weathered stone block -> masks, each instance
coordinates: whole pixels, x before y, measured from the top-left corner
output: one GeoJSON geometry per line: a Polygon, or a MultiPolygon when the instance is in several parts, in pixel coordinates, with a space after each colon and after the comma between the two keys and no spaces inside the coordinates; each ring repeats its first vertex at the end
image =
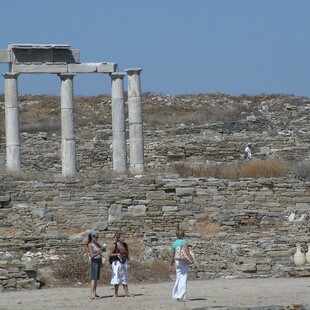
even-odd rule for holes
{"type": "Polygon", "coordinates": [[[16,282],[16,286],[17,290],[31,290],[38,289],[40,287],[40,283],[34,279],[27,279],[23,280],[19,280],[16,282]]]}
{"type": "Polygon", "coordinates": [[[9,278],[9,273],[7,269],[1,268],[0,269],[0,280],[4,280],[9,278]]]}
{"type": "Polygon", "coordinates": [[[165,200],[154,200],[152,201],[153,205],[154,206],[158,207],[162,206],[171,205],[177,205],[177,202],[173,200],[168,200],[169,199],[165,200]]]}
{"type": "Polygon", "coordinates": [[[245,264],[244,266],[243,264],[242,270],[243,272],[256,273],[257,271],[257,269],[256,264],[245,264]]]}
{"type": "Polygon", "coordinates": [[[176,190],[176,196],[190,196],[195,194],[195,188],[193,187],[177,187],[176,190]]]}
{"type": "Polygon", "coordinates": [[[163,206],[162,209],[162,211],[166,213],[166,212],[170,212],[174,213],[177,212],[178,208],[178,206],[163,206]]]}
{"type": "Polygon", "coordinates": [[[4,195],[6,196],[0,196],[0,202],[9,202],[11,199],[9,195],[4,195]]]}
{"type": "Polygon", "coordinates": [[[146,206],[144,205],[138,205],[136,206],[132,206],[128,207],[129,212],[133,213],[132,214],[132,216],[141,216],[146,214],[146,206]]]}
{"type": "Polygon", "coordinates": [[[146,192],[146,196],[148,200],[156,200],[167,199],[167,196],[164,191],[160,190],[155,192],[153,191],[148,191],[146,192]]]}

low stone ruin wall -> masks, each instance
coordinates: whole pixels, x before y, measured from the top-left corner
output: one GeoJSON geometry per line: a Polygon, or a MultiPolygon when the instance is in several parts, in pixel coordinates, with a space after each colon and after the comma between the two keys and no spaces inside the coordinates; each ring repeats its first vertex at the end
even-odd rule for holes
{"type": "MultiPolygon", "coordinates": [[[[309,148],[310,140],[309,130],[276,130],[272,131],[260,118],[253,121],[211,124],[203,126],[184,126],[173,128],[145,130],[144,135],[145,158],[146,168],[151,168],[165,170],[167,163],[180,162],[194,163],[217,162],[231,162],[240,160],[244,149],[248,142],[252,142],[254,159],[277,158],[294,162],[298,161],[309,160],[310,156],[309,148]]],[[[30,172],[61,173],[61,138],[55,134],[51,135],[45,132],[37,134],[21,133],[21,159],[23,172],[30,172]]],[[[87,139],[83,135],[85,128],[77,128],[76,158],[78,172],[97,173],[104,169],[112,169],[112,136],[111,125],[92,127],[92,132],[88,134],[87,139]]],[[[5,143],[0,143],[0,165],[5,166],[5,143]]],[[[0,140],[5,141],[4,137],[0,140]]]]}
{"type": "Polygon", "coordinates": [[[167,177],[147,178],[134,178],[110,180],[25,181],[17,181],[6,177],[1,180],[0,189],[0,290],[13,290],[38,286],[36,275],[37,264],[25,257],[25,253],[35,249],[44,252],[71,248],[85,252],[85,244],[87,233],[90,229],[97,229],[103,241],[108,244],[112,244],[116,233],[120,231],[124,232],[131,247],[138,244],[143,251],[138,258],[145,260],[168,260],[171,244],[178,228],[185,230],[189,242],[193,247],[198,263],[195,276],[201,279],[221,277],[277,277],[310,276],[310,265],[295,267],[293,263],[293,255],[296,250],[296,244],[300,243],[305,253],[309,242],[310,220],[310,184],[293,179],[244,179],[233,181],[213,179],[179,179],[172,175],[167,177]]]}

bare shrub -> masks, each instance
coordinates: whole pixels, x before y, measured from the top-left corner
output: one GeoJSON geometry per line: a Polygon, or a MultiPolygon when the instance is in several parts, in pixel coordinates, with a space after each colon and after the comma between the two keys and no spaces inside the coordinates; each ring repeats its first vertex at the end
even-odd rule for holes
{"type": "Polygon", "coordinates": [[[152,260],[145,262],[137,260],[132,259],[131,261],[132,265],[132,269],[129,273],[129,281],[133,283],[144,282],[156,282],[167,281],[170,279],[169,266],[169,262],[162,260],[152,260]]]}
{"type": "Polygon", "coordinates": [[[238,103],[234,103],[233,105],[227,106],[217,106],[212,108],[208,113],[206,120],[209,122],[219,122],[217,121],[224,122],[228,122],[237,121],[244,118],[243,114],[246,112],[246,113],[250,113],[248,107],[242,104],[238,103]]]}
{"type": "Polygon", "coordinates": [[[217,176],[218,178],[227,179],[238,179],[240,174],[240,164],[236,162],[234,163],[225,163],[221,164],[218,175],[217,176]]]}
{"type": "Polygon", "coordinates": [[[178,163],[175,163],[170,166],[170,172],[176,173],[180,175],[180,177],[214,177],[217,173],[218,167],[214,165],[198,164],[190,164],[182,162],[178,163]]]}
{"type": "MultiPolygon", "coordinates": [[[[60,285],[68,285],[80,282],[83,284],[89,283],[90,279],[90,267],[87,254],[85,249],[86,256],[82,251],[73,252],[68,255],[61,255],[59,260],[50,262],[50,266],[56,279],[58,279],[60,285]]],[[[131,261],[131,269],[129,273],[129,282],[133,283],[144,282],[158,282],[170,280],[169,265],[169,261],[159,260],[142,261],[132,258],[131,261]]],[[[111,266],[106,260],[101,270],[100,283],[109,284],[111,280],[111,266]]]]}
{"type": "MultiPolygon", "coordinates": [[[[26,132],[33,133],[44,131],[44,132],[53,133],[60,131],[61,123],[61,111],[60,96],[48,95],[44,95],[20,95],[18,99],[20,103],[21,111],[20,117],[21,121],[21,130],[26,132]]],[[[77,127],[86,127],[92,124],[101,125],[111,124],[111,95],[100,95],[98,96],[92,96],[88,97],[78,96],[74,98],[75,114],[75,122],[77,127]]]]}
{"type": "MultiPolygon", "coordinates": [[[[171,164],[169,168],[169,173],[177,173],[181,177],[187,178],[188,177],[200,177],[209,178],[211,177],[221,179],[237,179],[241,177],[257,178],[262,177],[282,177],[289,173],[289,167],[287,163],[282,161],[274,160],[256,160],[251,161],[247,161],[227,163],[228,162],[220,163],[192,164],[183,162],[175,163],[171,164]]],[[[310,165],[309,167],[309,174],[310,172],[310,165]]]]}
{"type": "Polygon", "coordinates": [[[209,104],[202,104],[198,107],[193,106],[189,103],[186,105],[179,106],[181,105],[176,103],[172,105],[162,106],[158,109],[155,105],[151,106],[144,103],[144,119],[147,124],[152,125],[169,125],[171,126],[180,124],[191,125],[202,125],[208,122],[225,121],[235,121],[239,120],[243,118],[243,113],[248,112],[248,108],[244,105],[238,103],[228,106],[222,106],[218,105],[214,106],[210,106],[209,104]]]}
{"type": "Polygon", "coordinates": [[[254,160],[252,161],[247,161],[245,165],[240,168],[240,177],[248,177],[252,178],[267,177],[265,178],[272,177],[281,177],[285,176],[288,172],[289,171],[288,166],[285,162],[273,160],[254,160]]]}
{"type": "Polygon", "coordinates": [[[50,266],[53,271],[54,276],[59,280],[59,285],[65,284],[65,285],[78,282],[85,283],[89,282],[90,276],[90,271],[89,262],[85,258],[80,252],[73,252],[68,255],[60,255],[60,259],[55,261],[51,262],[50,266]]]}

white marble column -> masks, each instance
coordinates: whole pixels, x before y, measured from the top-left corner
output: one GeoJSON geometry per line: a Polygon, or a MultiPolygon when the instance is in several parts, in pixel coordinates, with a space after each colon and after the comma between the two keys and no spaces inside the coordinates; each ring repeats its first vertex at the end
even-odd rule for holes
{"type": "Polygon", "coordinates": [[[121,72],[110,73],[112,88],[111,92],[112,94],[112,121],[113,143],[113,170],[118,173],[127,173],[127,160],[126,137],[125,115],[124,98],[123,79],[126,74],[121,72]]]}
{"type": "Polygon", "coordinates": [[[20,135],[20,114],[18,100],[18,87],[17,78],[19,74],[13,73],[5,73],[3,74],[5,81],[5,119],[6,141],[6,163],[7,169],[12,171],[19,172],[21,171],[21,158],[20,135]]]}
{"type": "Polygon", "coordinates": [[[73,176],[77,174],[76,167],[76,144],[75,140],[74,119],[74,114],[73,91],[73,80],[74,74],[68,74],[64,73],[59,75],[61,82],[61,132],[62,168],[62,175],[66,177],[73,176]]]}
{"type": "Polygon", "coordinates": [[[141,100],[141,87],[140,74],[142,70],[141,68],[132,68],[125,70],[128,76],[128,103],[129,125],[129,137],[130,159],[130,172],[135,175],[139,174],[143,174],[145,172],[144,153],[143,125],[142,109],[141,100]]]}

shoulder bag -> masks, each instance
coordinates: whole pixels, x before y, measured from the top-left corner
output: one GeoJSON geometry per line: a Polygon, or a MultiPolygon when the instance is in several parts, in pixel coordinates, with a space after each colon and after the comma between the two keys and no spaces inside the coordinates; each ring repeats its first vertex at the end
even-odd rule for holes
{"type": "MultiPolygon", "coordinates": [[[[194,263],[189,257],[186,252],[184,248],[184,246],[180,246],[176,248],[174,258],[176,260],[182,261],[188,264],[192,264],[194,263]]],[[[194,259],[194,256],[192,250],[189,248],[188,247],[189,252],[192,256],[194,259]]]]}

